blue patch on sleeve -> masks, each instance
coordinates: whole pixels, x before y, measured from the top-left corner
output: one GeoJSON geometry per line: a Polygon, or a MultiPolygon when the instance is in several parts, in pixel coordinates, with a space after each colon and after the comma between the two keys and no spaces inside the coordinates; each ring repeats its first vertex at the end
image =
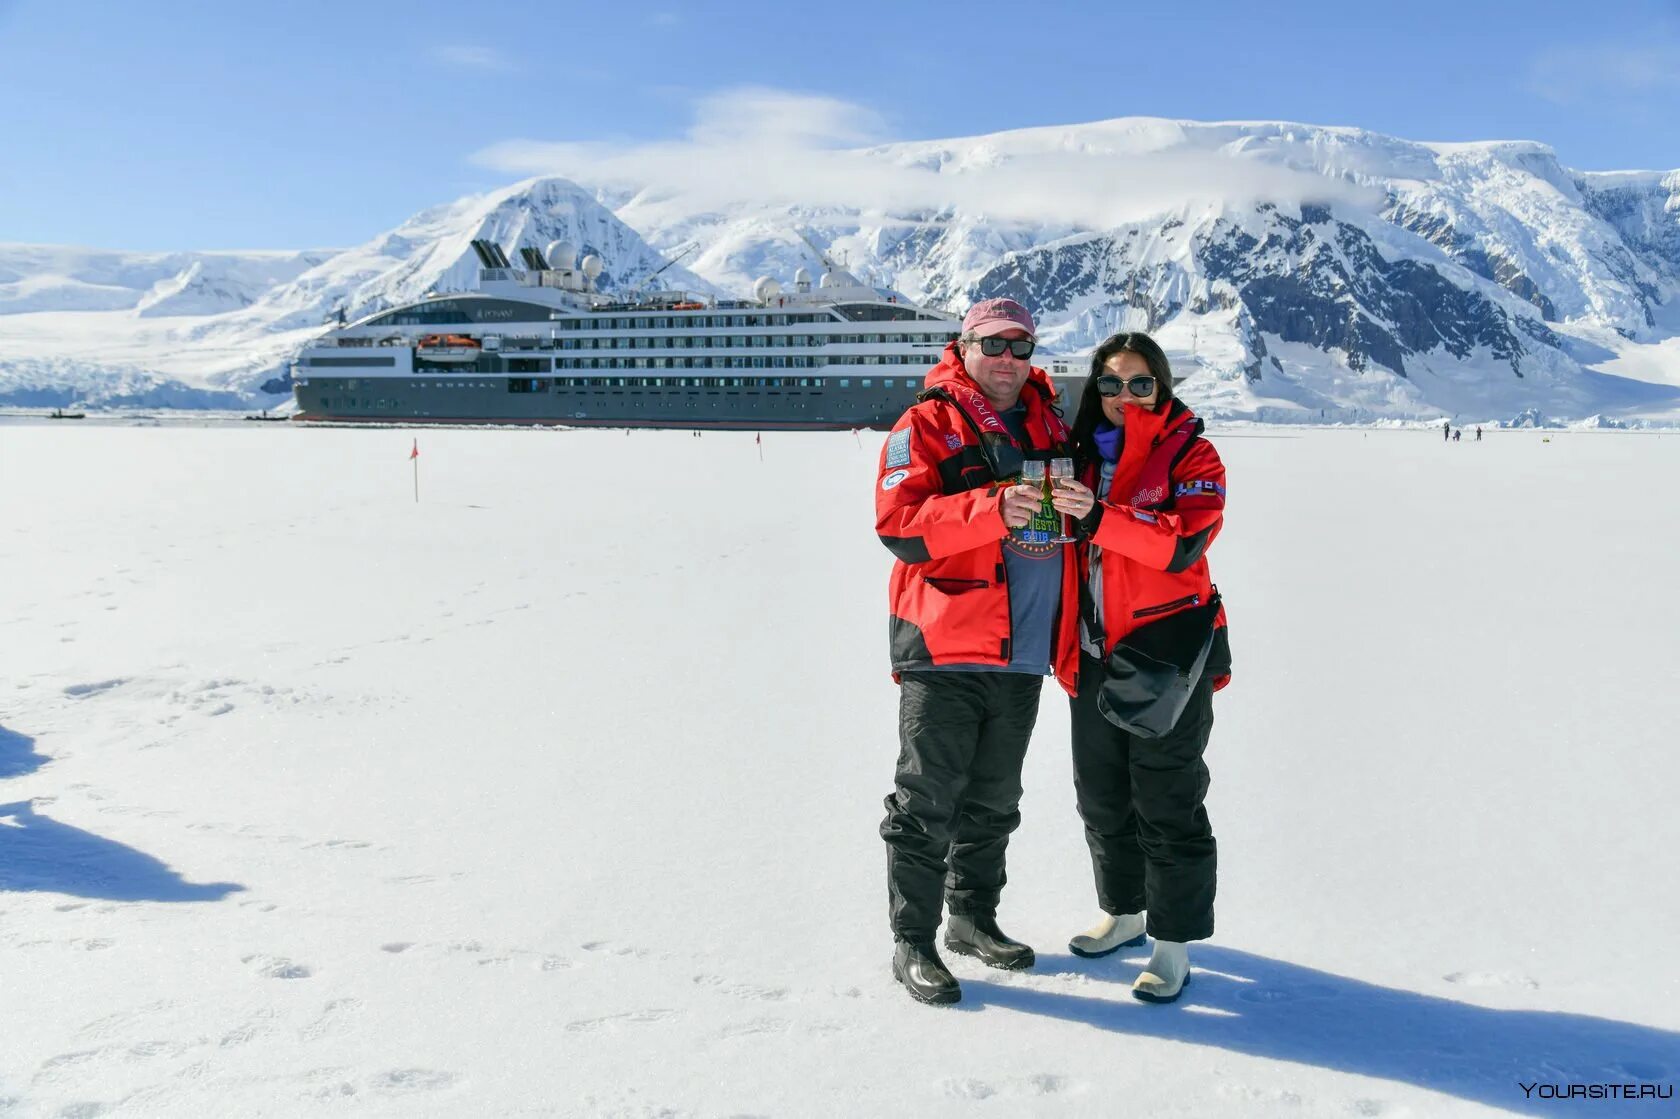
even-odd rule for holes
{"type": "Polygon", "coordinates": [[[1226,493],[1224,486],[1214,481],[1206,479],[1200,479],[1179,483],[1175,488],[1175,498],[1179,498],[1197,495],[1215,495],[1223,499],[1226,493]]]}
{"type": "Polygon", "coordinates": [[[1153,514],[1137,509],[1133,509],[1132,514],[1136,520],[1146,523],[1153,524],[1158,523],[1158,518],[1153,514]]]}
{"type": "Polygon", "coordinates": [[[892,434],[887,443],[884,466],[888,469],[907,466],[911,463],[910,443],[912,432],[908,427],[892,434]]]}

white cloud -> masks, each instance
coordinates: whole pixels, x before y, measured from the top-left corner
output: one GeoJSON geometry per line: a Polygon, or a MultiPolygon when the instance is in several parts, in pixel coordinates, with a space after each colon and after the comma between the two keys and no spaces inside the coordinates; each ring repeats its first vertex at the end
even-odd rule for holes
{"type": "MultiPolygon", "coordinates": [[[[873,110],[835,98],[749,87],[712,94],[696,102],[694,122],[682,139],[636,143],[506,140],[475,153],[473,161],[507,174],[560,175],[593,187],[644,191],[638,203],[646,216],[740,207],[835,209],[918,222],[951,208],[998,223],[1063,223],[1082,228],[1106,228],[1199,202],[1222,203],[1327,201],[1368,206],[1373,196],[1346,177],[1324,173],[1322,151],[1284,131],[1262,143],[1253,143],[1252,126],[1195,126],[1142,118],[1012,132],[976,140],[885,144],[886,122],[873,110]]],[[[1350,144],[1334,171],[1356,171],[1363,156],[1350,144]]]]}
{"type": "Polygon", "coordinates": [[[1640,96],[1680,91],[1680,42],[1660,42],[1638,44],[1603,44],[1551,49],[1536,56],[1530,62],[1527,86],[1531,91],[1555,103],[1568,104],[1605,93],[1640,96]]]}
{"type": "Polygon", "coordinates": [[[431,52],[433,58],[442,64],[463,69],[494,69],[503,67],[505,62],[497,51],[490,47],[465,44],[452,44],[434,47],[431,52]]]}

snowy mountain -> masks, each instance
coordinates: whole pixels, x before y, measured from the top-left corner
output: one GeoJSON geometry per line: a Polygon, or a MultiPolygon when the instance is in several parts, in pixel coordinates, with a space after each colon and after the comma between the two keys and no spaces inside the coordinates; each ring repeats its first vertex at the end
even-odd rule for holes
{"type": "Polygon", "coordinates": [[[1127,118],[1090,124],[798,155],[758,176],[694,174],[692,182],[591,182],[586,167],[433,208],[359,247],[334,253],[272,254],[273,281],[263,289],[255,254],[182,254],[173,271],[115,253],[99,267],[66,268],[61,249],[0,245],[0,327],[0,402],[39,393],[47,363],[71,383],[119,369],[252,397],[337,306],[356,316],[439,289],[471,287],[476,267],[468,242],[486,236],[510,248],[564,237],[604,257],[608,290],[657,269],[664,253],[692,241],[700,250],[667,275],[675,286],[744,294],[761,273],[784,278],[816,262],[801,230],[866,279],[926,302],[959,308],[975,298],[1009,294],[1037,311],[1048,352],[1082,353],[1116,329],[1149,329],[1172,354],[1187,397],[1212,416],[1301,421],[1400,419],[1680,421],[1680,172],[1573,172],[1537,142],[1419,143],[1362,130],[1283,123],[1209,123],[1127,118]]]}
{"type": "MultiPolygon", "coordinates": [[[[477,262],[470,241],[487,237],[513,254],[518,246],[541,247],[565,239],[605,262],[599,285],[608,292],[640,280],[666,262],[633,231],[576,185],[551,177],[425,210],[402,225],[355,248],[292,254],[127,254],[37,246],[0,245],[0,402],[39,406],[69,404],[224,407],[273,403],[285,362],[342,308],[351,319],[419,298],[427,291],[467,290],[476,284],[477,262]]],[[[661,280],[709,292],[708,283],[675,266],[661,280]]]]}
{"type": "Polygon", "coordinates": [[[696,271],[731,288],[762,272],[781,276],[812,259],[793,229],[811,229],[855,270],[918,299],[959,307],[976,298],[1007,294],[1036,309],[1049,349],[1081,353],[1118,328],[1156,333],[1186,377],[1185,394],[1210,414],[1282,420],[1472,417],[1680,416],[1680,172],[1581,173],[1564,168],[1550,149],[1535,143],[1424,144],[1358,130],[1281,123],[1207,124],[1129,118],[1068,128],[1036,129],[959,140],[883,146],[851,155],[878,166],[900,205],[789,208],[776,197],[724,207],[659,186],[645,189],[617,208],[657,246],[700,240],[696,271]],[[940,197],[963,201],[929,209],[940,197]]]}

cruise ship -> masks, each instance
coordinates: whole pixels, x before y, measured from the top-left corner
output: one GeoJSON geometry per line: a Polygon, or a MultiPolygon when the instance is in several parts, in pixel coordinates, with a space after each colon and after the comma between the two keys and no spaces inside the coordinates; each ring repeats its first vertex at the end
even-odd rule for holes
{"type": "MultiPolygon", "coordinates": [[[[667,289],[618,298],[595,290],[602,262],[562,242],[518,249],[524,267],[515,267],[495,242],[477,240],[478,284],[476,291],[438,294],[338,326],[302,350],[292,368],[297,420],[360,423],[524,424],[754,430],[891,428],[922,386],[925,374],[960,330],[960,319],[867,286],[816,248],[825,270],[815,285],[802,267],[787,290],[770,276],[757,280],[750,300],[724,300],[667,289]]],[[[1069,392],[1064,376],[1077,373],[1064,360],[1057,369],[1060,394],[1069,392]]]]}

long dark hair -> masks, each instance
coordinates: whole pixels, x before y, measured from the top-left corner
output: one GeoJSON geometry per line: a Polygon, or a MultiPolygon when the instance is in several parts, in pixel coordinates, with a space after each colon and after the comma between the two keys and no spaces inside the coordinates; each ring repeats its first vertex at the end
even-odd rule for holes
{"type": "Polygon", "coordinates": [[[1089,373],[1081,394],[1071,432],[1076,458],[1081,465],[1096,461],[1099,457],[1094,438],[1095,427],[1103,418],[1100,395],[1097,390],[1097,378],[1106,372],[1106,364],[1114,355],[1124,352],[1137,353],[1143,358],[1150,373],[1156,378],[1158,386],[1157,407],[1171,399],[1173,380],[1169,361],[1164,351],[1149,335],[1141,332],[1123,332],[1110,336],[1093,351],[1089,373]]]}

